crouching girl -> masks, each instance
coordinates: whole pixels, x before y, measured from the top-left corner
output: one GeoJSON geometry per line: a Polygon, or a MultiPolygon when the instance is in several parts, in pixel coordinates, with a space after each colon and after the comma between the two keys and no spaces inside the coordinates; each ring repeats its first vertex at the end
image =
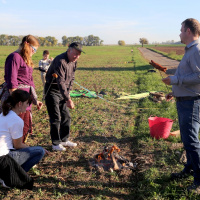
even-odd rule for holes
{"type": "Polygon", "coordinates": [[[18,115],[26,111],[26,109],[30,104],[31,102],[29,93],[23,90],[17,89],[8,97],[8,99],[3,102],[2,108],[3,112],[0,115],[0,156],[2,156],[8,154],[27,172],[28,171],[36,164],[42,159],[46,151],[46,150],[39,146],[30,147],[25,144],[22,142],[24,122],[18,115]]]}

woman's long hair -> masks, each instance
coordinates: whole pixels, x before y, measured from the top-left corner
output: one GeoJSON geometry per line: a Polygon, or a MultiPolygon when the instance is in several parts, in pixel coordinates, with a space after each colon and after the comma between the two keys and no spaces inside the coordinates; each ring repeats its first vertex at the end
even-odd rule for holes
{"type": "Polygon", "coordinates": [[[16,104],[20,102],[24,102],[28,100],[29,104],[31,103],[31,98],[29,93],[23,90],[18,89],[14,91],[13,91],[11,95],[7,98],[8,99],[4,101],[2,107],[4,117],[5,116],[7,115],[12,108],[15,108],[16,104]]]}
{"type": "Polygon", "coordinates": [[[28,36],[24,36],[20,45],[20,54],[27,65],[33,68],[34,66],[33,62],[32,61],[32,57],[30,55],[30,45],[38,47],[39,46],[39,42],[38,41],[35,37],[31,35],[26,35],[28,36]]]}

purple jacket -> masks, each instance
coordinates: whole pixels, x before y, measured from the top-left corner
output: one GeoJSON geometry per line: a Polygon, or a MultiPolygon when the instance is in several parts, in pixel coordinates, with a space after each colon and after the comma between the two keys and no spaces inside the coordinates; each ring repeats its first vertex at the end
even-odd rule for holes
{"type": "MultiPolygon", "coordinates": [[[[5,75],[4,77],[5,81],[7,84],[8,89],[11,89],[18,88],[18,85],[22,84],[23,85],[33,86],[35,89],[35,85],[34,85],[32,73],[33,73],[33,68],[28,66],[23,59],[19,53],[15,52],[13,52],[6,58],[5,65],[5,75]]],[[[26,91],[30,93],[30,88],[19,88],[26,91]]],[[[30,106],[26,109],[29,110],[31,109],[31,106],[30,106]]]]}

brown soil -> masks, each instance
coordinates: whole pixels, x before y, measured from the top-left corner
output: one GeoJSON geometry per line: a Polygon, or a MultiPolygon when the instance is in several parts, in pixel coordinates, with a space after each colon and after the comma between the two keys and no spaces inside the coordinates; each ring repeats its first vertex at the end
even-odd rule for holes
{"type": "Polygon", "coordinates": [[[174,52],[178,55],[183,55],[184,53],[185,46],[184,48],[184,46],[180,46],[176,47],[178,46],[174,47],[176,46],[172,47],[174,46],[169,47],[161,46],[159,47],[150,47],[153,49],[167,53],[174,52]]]}

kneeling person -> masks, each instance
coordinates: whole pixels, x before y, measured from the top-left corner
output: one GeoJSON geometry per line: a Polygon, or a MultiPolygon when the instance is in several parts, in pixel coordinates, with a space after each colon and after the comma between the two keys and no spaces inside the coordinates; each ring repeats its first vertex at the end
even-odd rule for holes
{"type": "MultiPolygon", "coordinates": [[[[27,172],[36,164],[42,159],[46,151],[42,147],[38,146],[30,147],[23,143],[23,141],[22,143],[24,122],[23,121],[18,115],[26,111],[26,109],[29,105],[31,103],[30,98],[30,94],[27,92],[23,90],[17,89],[8,97],[8,99],[3,102],[2,108],[3,112],[0,115],[0,156],[9,155],[27,172]]],[[[1,183],[3,181],[1,180],[0,180],[1,183]]]]}

